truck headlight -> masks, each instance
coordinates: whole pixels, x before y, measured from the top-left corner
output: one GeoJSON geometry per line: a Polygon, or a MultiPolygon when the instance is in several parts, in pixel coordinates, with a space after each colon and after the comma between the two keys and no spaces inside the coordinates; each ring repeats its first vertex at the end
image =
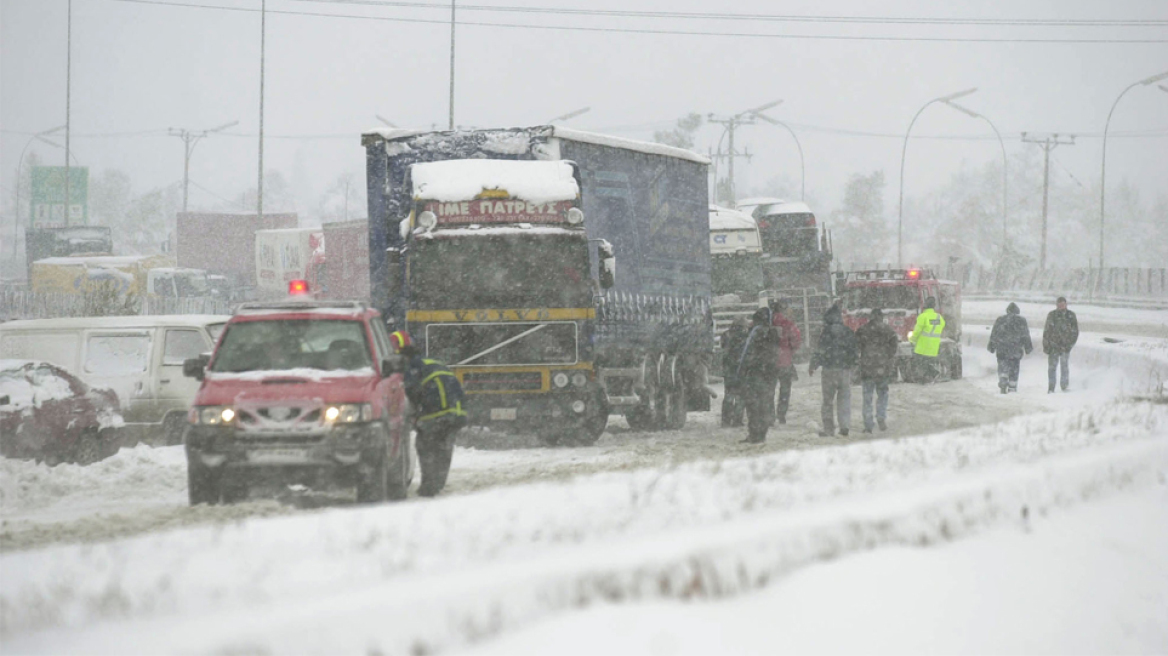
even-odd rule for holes
{"type": "Polygon", "coordinates": [[[584,219],[584,215],[583,211],[575,207],[571,207],[573,208],[567,209],[566,218],[569,224],[574,225],[578,225],[582,223],[584,219]]]}
{"type": "Polygon", "coordinates": [[[323,415],[325,420],[330,423],[353,423],[372,420],[372,409],[371,404],[340,404],[338,405],[328,406],[325,410],[323,415]]]}
{"type": "Polygon", "coordinates": [[[569,377],[567,373],[563,372],[558,372],[553,376],[552,381],[555,387],[561,388],[566,387],[569,383],[569,377]]]}
{"type": "Polygon", "coordinates": [[[434,212],[426,210],[418,215],[417,223],[420,228],[427,231],[431,230],[437,225],[437,218],[434,212]]]}
{"type": "Polygon", "coordinates": [[[231,424],[235,418],[236,414],[232,407],[226,406],[202,406],[196,408],[195,417],[198,424],[207,425],[222,425],[231,424]]]}
{"type": "Polygon", "coordinates": [[[572,375],[572,384],[577,387],[582,387],[586,385],[587,381],[587,377],[583,372],[578,372],[572,375]]]}

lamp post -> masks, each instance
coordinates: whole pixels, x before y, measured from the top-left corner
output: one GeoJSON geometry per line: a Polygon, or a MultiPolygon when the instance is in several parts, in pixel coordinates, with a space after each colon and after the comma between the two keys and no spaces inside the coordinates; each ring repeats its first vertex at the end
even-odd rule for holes
{"type": "Polygon", "coordinates": [[[1113,103],[1108,115],[1103,136],[1103,145],[1101,175],[1100,227],[1099,240],[1099,269],[1104,269],[1104,256],[1105,236],[1104,232],[1105,220],[1106,164],[1107,139],[1110,122],[1115,109],[1119,102],[1126,93],[1137,86],[1145,86],[1153,84],[1168,77],[1168,71],[1162,73],[1131,84],[1122,91],[1113,103]]]}
{"type": "Polygon", "coordinates": [[[976,87],[933,99],[924,104],[916,113],[910,123],[903,142],[899,186],[898,217],[897,248],[897,257],[898,267],[903,266],[902,252],[903,246],[903,208],[904,174],[905,159],[909,137],[913,126],[918,118],[926,108],[935,103],[943,103],[972,94],[977,91],[976,87]]]}
{"type": "Polygon", "coordinates": [[[804,154],[797,136],[795,132],[785,123],[765,115],[759,113],[755,113],[756,117],[774,125],[785,128],[795,141],[799,153],[801,169],[801,192],[800,201],[805,200],[805,169],[804,154]]]}
{"type": "Polygon", "coordinates": [[[551,119],[547,122],[550,124],[556,121],[565,121],[576,117],[590,111],[590,107],[583,107],[585,108],[578,109],[563,115],[551,119]]]}
{"type": "Polygon", "coordinates": [[[188,206],[189,164],[193,150],[198,141],[210,134],[218,132],[237,125],[239,121],[233,121],[214,128],[200,131],[193,131],[186,129],[168,128],[168,134],[180,137],[184,143],[184,165],[183,188],[183,213],[187,212],[188,206]]]}
{"type": "Polygon", "coordinates": [[[26,143],[19,158],[16,173],[14,218],[13,235],[13,255],[15,258],[18,254],[18,247],[20,208],[21,204],[20,195],[23,159],[29,147],[34,140],[40,141],[46,144],[60,149],[62,146],[46,138],[48,136],[57,132],[67,127],[63,125],[51,129],[33,134],[26,143]]]}
{"type": "Polygon", "coordinates": [[[1003,199],[1002,204],[1003,226],[1003,238],[1002,245],[1003,251],[1005,251],[1007,242],[1007,228],[1008,178],[1007,174],[1008,160],[1002,137],[995,125],[985,116],[981,114],[950,101],[943,101],[948,106],[961,112],[971,117],[983,120],[988,124],[994,132],[999,142],[1003,159],[1003,199]]]}
{"type": "Polygon", "coordinates": [[[393,123],[379,114],[375,114],[375,118],[384,124],[388,127],[395,129],[398,127],[393,123]]]}

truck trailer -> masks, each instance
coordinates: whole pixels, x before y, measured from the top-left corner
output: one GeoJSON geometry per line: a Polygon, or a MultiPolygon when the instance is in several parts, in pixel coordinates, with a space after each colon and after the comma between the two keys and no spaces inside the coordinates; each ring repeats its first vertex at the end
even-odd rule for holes
{"type": "Polygon", "coordinates": [[[362,135],[367,154],[370,285],[372,300],[395,329],[406,328],[427,353],[450,364],[468,394],[467,408],[472,424],[535,432],[545,444],[591,444],[602,434],[610,413],[623,414],[634,430],[683,427],[687,411],[708,409],[707,364],[713,347],[706,158],[688,151],[549,126],[526,128],[436,132],[379,129],[362,135]]]}
{"type": "Polygon", "coordinates": [[[251,213],[178,212],[176,216],[176,241],[175,252],[178,267],[202,269],[210,274],[223,275],[228,279],[231,288],[243,291],[244,296],[256,287],[255,234],[258,230],[298,227],[298,219],[295,213],[266,213],[261,216],[251,213]]]}

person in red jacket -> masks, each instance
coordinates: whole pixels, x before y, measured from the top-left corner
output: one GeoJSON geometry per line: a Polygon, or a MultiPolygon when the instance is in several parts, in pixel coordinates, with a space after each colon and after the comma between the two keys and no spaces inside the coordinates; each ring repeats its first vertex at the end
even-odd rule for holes
{"type": "Polygon", "coordinates": [[[775,416],[780,424],[786,424],[786,416],[789,405],[792,382],[798,378],[793,361],[795,352],[800,348],[802,339],[801,332],[796,323],[786,316],[788,307],[785,301],[779,300],[773,306],[772,325],[780,329],[781,333],[779,348],[779,375],[778,398],[775,416]]]}

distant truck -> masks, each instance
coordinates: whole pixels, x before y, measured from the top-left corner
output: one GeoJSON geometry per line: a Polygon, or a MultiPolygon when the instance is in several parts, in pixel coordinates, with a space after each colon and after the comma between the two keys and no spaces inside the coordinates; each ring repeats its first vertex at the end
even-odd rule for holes
{"type": "Polygon", "coordinates": [[[898,371],[902,380],[915,383],[916,373],[910,365],[914,347],[908,340],[918,315],[923,311],[925,299],[932,297],[937,301],[936,311],[946,320],[938,360],[941,380],[962,378],[962,352],[960,339],[962,332],[960,283],[940,280],[928,269],[911,268],[907,269],[869,270],[846,272],[843,277],[843,288],[840,293],[844,323],[854,330],[866,323],[871,309],[878,308],[882,310],[885,322],[897,333],[901,341],[897,358],[898,371]]]}
{"type": "Polygon", "coordinates": [[[368,302],[370,298],[370,279],[368,237],[369,225],[367,220],[325,223],[322,227],[326,248],[323,271],[319,276],[321,298],[368,302]]]}
{"type": "Polygon", "coordinates": [[[322,228],[288,228],[284,229],[260,230],[255,233],[255,272],[257,294],[262,298],[281,298],[287,295],[288,285],[293,280],[307,280],[310,294],[320,296],[322,275],[325,261],[325,240],[322,228]]]}
{"type": "Polygon", "coordinates": [[[428,354],[450,364],[468,394],[467,409],[472,424],[534,431],[545,444],[592,444],[602,435],[610,412],[622,413],[634,430],[683,427],[688,410],[709,409],[706,369],[712,348],[706,158],[685,150],[548,126],[528,128],[437,132],[378,130],[366,133],[371,299],[397,327],[406,327],[428,354]]]}
{"type": "Polygon", "coordinates": [[[259,230],[298,227],[298,219],[295,213],[265,213],[261,218],[253,213],[225,213],[179,212],[176,217],[176,236],[175,253],[178,267],[202,269],[211,274],[226,276],[233,291],[254,289],[257,283],[255,260],[255,233],[259,230]]]}
{"type": "Polygon", "coordinates": [[[205,296],[209,291],[206,271],[174,268],[174,260],[166,256],[95,256],[76,255],[67,257],[46,258],[32,263],[30,283],[32,292],[45,293],[83,294],[105,290],[115,293],[119,296],[151,294],[172,297],[205,296]]]}
{"type": "Polygon", "coordinates": [[[111,255],[113,251],[111,231],[108,226],[73,226],[53,228],[30,228],[25,232],[26,250],[26,262],[30,281],[32,276],[32,264],[39,260],[56,257],[64,257],[77,254],[98,255],[111,255]]]}

